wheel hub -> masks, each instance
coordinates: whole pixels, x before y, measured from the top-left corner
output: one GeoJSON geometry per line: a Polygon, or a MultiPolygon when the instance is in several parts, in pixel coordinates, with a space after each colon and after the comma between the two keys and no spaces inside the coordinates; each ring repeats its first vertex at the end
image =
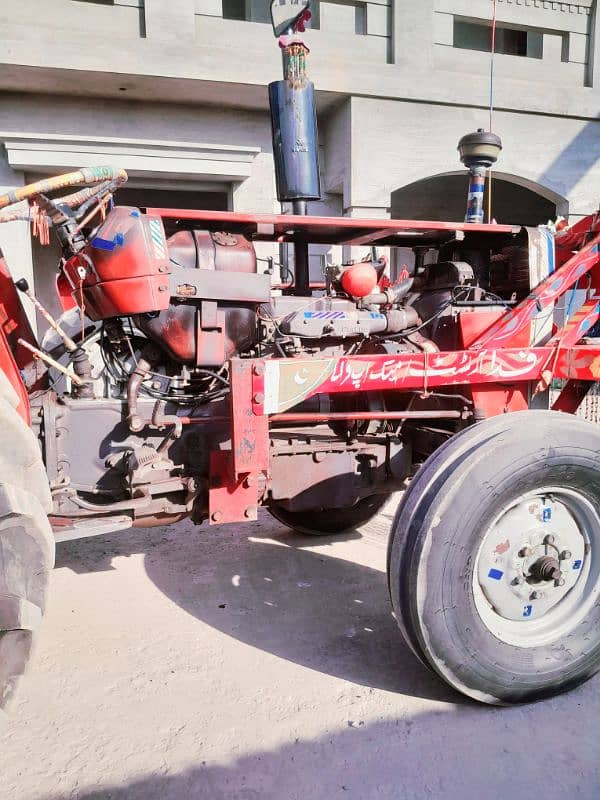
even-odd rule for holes
{"type": "Polygon", "coordinates": [[[525,622],[540,619],[559,603],[575,586],[582,573],[586,556],[586,542],[577,520],[565,503],[551,494],[529,496],[521,500],[504,513],[490,528],[484,538],[478,560],[477,579],[484,596],[497,614],[506,619],[525,622]]]}
{"type": "Polygon", "coordinates": [[[541,581],[555,581],[561,579],[561,566],[559,560],[547,555],[543,555],[531,565],[530,572],[531,578],[541,581]]]}

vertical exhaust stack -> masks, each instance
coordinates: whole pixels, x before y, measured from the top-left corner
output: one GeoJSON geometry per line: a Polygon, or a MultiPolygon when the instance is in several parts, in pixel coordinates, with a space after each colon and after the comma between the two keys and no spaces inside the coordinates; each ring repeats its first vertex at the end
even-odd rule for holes
{"type": "Polygon", "coordinates": [[[317,120],[314,87],[306,74],[306,60],[310,49],[298,34],[304,32],[304,26],[311,16],[309,0],[300,3],[289,0],[272,0],[271,11],[274,31],[282,51],[284,79],[269,84],[269,97],[271,113],[274,157],[278,200],[282,202],[292,202],[295,213],[306,213],[306,201],[321,199],[320,187],[317,120]]]}
{"type": "Polygon", "coordinates": [[[484,223],[484,192],[486,171],[497,161],[502,145],[500,137],[491,132],[487,132],[480,128],[475,132],[467,134],[461,138],[458,144],[458,149],[461,162],[469,169],[469,183],[466,215],[465,222],[470,223],[484,223]]]}
{"type": "MultiPolygon", "coordinates": [[[[306,61],[309,49],[300,36],[311,16],[309,0],[271,0],[271,14],[274,33],[282,50],[283,70],[283,79],[269,84],[269,98],[271,114],[274,159],[278,201],[292,203],[294,214],[307,215],[307,200],[317,200],[321,198],[318,146],[318,134],[314,86],[306,74],[306,61]]],[[[310,295],[308,244],[304,241],[295,240],[295,295],[310,295]]]]}

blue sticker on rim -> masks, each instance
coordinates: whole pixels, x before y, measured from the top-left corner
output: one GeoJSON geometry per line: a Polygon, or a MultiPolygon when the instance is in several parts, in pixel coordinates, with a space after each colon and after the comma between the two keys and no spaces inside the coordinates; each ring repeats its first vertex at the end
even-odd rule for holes
{"type": "Polygon", "coordinates": [[[582,560],[580,559],[578,559],[573,562],[573,566],[572,569],[574,570],[579,570],[582,564],[582,560]]]}
{"type": "Polygon", "coordinates": [[[489,577],[495,580],[500,580],[504,574],[503,571],[499,570],[495,568],[491,568],[489,571],[488,576],[489,577]]]}
{"type": "Polygon", "coordinates": [[[532,615],[533,607],[532,605],[526,605],[524,608],[522,616],[525,617],[529,617],[532,615]]]}
{"type": "Polygon", "coordinates": [[[542,518],[543,522],[547,522],[551,520],[552,516],[552,509],[548,507],[547,507],[543,509],[542,518]]]}

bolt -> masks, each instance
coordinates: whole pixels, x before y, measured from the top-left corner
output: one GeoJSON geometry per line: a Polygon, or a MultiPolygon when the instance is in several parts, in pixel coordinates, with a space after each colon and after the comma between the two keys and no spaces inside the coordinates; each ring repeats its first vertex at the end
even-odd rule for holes
{"type": "Polygon", "coordinates": [[[260,392],[258,392],[254,394],[253,399],[254,403],[261,405],[264,401],[264,394],[260,392]]]}
{"type": "Polygon", "coordinates": [[[532,550],[531,548],[526,546],[527,547],[524,547],[520,550],[519,551],[518,556],[524,558],[528,557],[532,554],[532,550]]]}
{"type": "Polygon", "coordinates": [[[318,463],[323,462],[326,458],[328,453],[324,452],[317,451],[313,453],[313,458],[316,463],[318,463]]]}
{"type": "Polygon", "coordinates": [[[264,375],[264,366],[261,364],[255,364],[253,368],[253,374],[257,376],[261,376],[264,375]]]}
{"type": "Polygon", "coordinates": [[[519,575],[513,579],[512,584],[516,586],[521,585],[525,582],[525,578],[523,576],[519,575]]]}
{"type": "Polygon", "coordinates": [[[566,582],[564,578],[563,579],[562,577],[556,580],[555,580],[554,584],[556,587],[560,587],[564,586],[566,582]]]}
{"type": "Polygon", "coordinates": [[[244,516],[248,519],[256,515],[256,508],[253,506],[249,506],[251,507],[246,508],[244,512],[244,516]]]}
{"type": "Polygon", "coordinates": [[[161,388],[161,384],[160,381],[153,381],[152,384],[152,388],[156,390],[160,389],[161,388]]]}
{"type": "Polygon", "coordinates": [[[164,285],[159,285],[158,287],[158,291],[160,292],[164,292],[168,290],[168,286],[164,285]]]}
{"type": "Polygon", "coordinates": [[[530,598],[532,600],[544,599],[544,593],[536,590],[531,593],[530,598]]]}
{"type": "Polygon", "coordinates": [[[214,511],[211,516],[211,520],[214,522],[218,522],[222,519],[223,515],[221,511],[214,511]]]}
{"type": "Polygon", "coordinates": [[[552,534],[549,534],[544,537],[544,544],[548,544],[550,545],[554,544],[555,538],[552,534]]]}
{"type": "Polygon", "coordinates": [[[571,551],[567,550],[563,550],[559,555],[559,559],[562,560],[566,560],[571,559],[572,555],[571,551]]]}
{"type": "Polygon", "coordinates": [[[250,488],[257,485],[257,478],[256,476],[252,474],[248,474],[244,482],[244,487],[246,488],[250,488]]]}

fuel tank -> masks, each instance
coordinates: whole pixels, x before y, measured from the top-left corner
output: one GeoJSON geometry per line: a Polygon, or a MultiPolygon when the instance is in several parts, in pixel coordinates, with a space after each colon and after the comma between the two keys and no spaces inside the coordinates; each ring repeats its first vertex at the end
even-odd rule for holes
{"type": "Polygon", "coordinates": [[[115,207],[94,233],[83,250],[65,263],[63,270],[76,303],[85,307],[85,313],[94,321],[123,316],[134,317],[140,329],[177,362],[198,366],[220,366],[230,357],[251,347],[257,342],[257,306],[270,300],[270,276],[257,273],[257,261],[253,243],[243,236],[226,232],[199,230],[180,230],[167,240],[161,218],[130,207],[115,207]]]}
{"type": "Polygon", "coordinates": [[[140,328],[176,361],[190,365],[203,366],[220,366],[229,358],[253,346],[257,339],[257,309],[260,302],[268,302],[270,294],[270,276],[257,274],[257,260],[253,244],[243,236],[224,232],[212,232],[201,230],[176,232],[167,242],[171,264],[171,302],[167,309],[138,316],[137,321],[140,328]]]}

